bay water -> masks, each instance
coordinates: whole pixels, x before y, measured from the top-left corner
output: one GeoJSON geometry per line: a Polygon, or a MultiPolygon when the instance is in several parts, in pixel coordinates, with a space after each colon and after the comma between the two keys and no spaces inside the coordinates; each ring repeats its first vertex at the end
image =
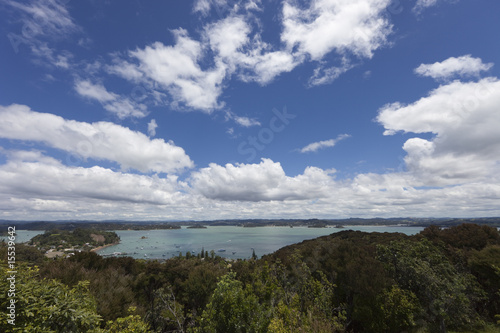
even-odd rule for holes
{"type": "Polygon", "coordinates": [[[161,230],[142,230],[138,231],[130,230],[115,230],[121,240],[119,244],[107,247],[97,251],[98,254],[106,256],[117,255],[126,255],[138,259],[165,259],[189,252],[196,255],[203,250],[209,252],[213,251],[221,257],[236,259],[250,259],[254,250],[257,257],[274,252],[282,247],[344,230],[357,230],[367,232],[397,232],[410,235],[419,233],[425,228],[419,227],[393,226],[348,226],[341,228],[275,227],[271,226],[248,228],[236,226],[209,226],[205,229],[188,228],[161,230]]]}

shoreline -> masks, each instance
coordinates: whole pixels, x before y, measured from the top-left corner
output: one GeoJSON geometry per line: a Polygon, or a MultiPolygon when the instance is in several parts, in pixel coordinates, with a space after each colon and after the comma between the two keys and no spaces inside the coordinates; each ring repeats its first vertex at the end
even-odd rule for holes
{"type": "Polygon", "coordinates": [[[100,250],[111,246],[118,245],[119,243],[118,241],[117,243],[105,244],[107,245],[100,246],[90,250],[90,252],[95,252],[100,250]]]}

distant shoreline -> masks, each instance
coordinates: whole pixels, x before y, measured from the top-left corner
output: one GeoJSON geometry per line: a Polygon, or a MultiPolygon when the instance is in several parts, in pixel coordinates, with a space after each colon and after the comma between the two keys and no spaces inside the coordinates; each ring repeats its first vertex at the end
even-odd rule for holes
{"type": "Polygon", "coordinates": [[[239,219],[195,221],[83,221],[14,221],[0,220],[0,232],[6,230],[8,226],[15,225],[18,230],[50,230],[54,229],[63,230],[73,230],[77,228],[85,228],[99,230],[140,230],[145,231],[155,230],[182,229],[184,228],[197,229],[193,226],[205,226],[209,227],[222,226],[235,226],[248,228],[270,226],[280,227],[319,226],[335,227],[339,225],[346,227],[364,226],[381,227],[395,226],[418,227],[426,227],[432,225],[444,228],[469,223],[496,227],[500,227],[500,217],[458,218],[404,218],[356,218],[334,219],[239,219]]]}

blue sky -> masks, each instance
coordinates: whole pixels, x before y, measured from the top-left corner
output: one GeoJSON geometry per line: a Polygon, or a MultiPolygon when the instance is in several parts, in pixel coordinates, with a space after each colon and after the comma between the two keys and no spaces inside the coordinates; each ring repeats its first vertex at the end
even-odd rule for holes
{"type": "Polygon", "coordinates": [[[494,1],[450,0],[359,0],[267,1],[249,0],[139,1],[1,0],[0,13],[0,219],[68,219],[189,220],[239,218],[294,218],[500,216],[500,80],[498,40],[500,4],[494,1]]]}

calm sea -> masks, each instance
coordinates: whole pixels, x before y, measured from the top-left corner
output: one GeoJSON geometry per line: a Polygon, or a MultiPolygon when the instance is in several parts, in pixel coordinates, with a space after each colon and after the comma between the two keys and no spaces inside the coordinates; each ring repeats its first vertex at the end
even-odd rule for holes
{"type": "Polygon", "coordinates": [[[185,255],[188,251],[198,255],[202,249],[209,251],[214,250],[218,256],[229,258],[250,258],[254,249],[258,257],[271,253],[285,246],[321,236],[327,235],[344,230],[358,230],[368,232],[398,232],[410,235],[418,233],[424,229],[420,227],[355,226],[342,229],[333,228],[281,227],[266,227],[246,228],[234,226],[210,226],[205,229],[188,229],[184,226],[182,229],[170,230],[134,231],[115,231],[121,238],[120,244],[105,248],[97,252],[102,255],[111,255],[116,252],[124,253],[134,258],[164,259],[176,256],[181,252],[185,255]]]}
{"type": "MultiPolygon", "coordinates": [[[[366,232],[397,232],[410,235],[418,233],[424,229],[420,227],[386,226],[347,226],[342,229],[333,228],[281,227],[266,227],[246,228],[234,226],[210,226],[205,229],[190,229],[186,228],[169,230],[133,231],[115,230],[121,240],[120,244],[104,248],[96,253],[107,256],[118,252],[137,259],[166,259],[177,255],[181,252],[185,255],[188,251],[197,255],[202,249],[209,251],[214,250],[218,256],[229,258],[250,258],[254,249],[258,257],[275,251],[282,247],[303,241],[345,230],[358,230],[366,232]]],[[[26,242],[43,231],[16,230],[16,243],[26,242]]]]}

